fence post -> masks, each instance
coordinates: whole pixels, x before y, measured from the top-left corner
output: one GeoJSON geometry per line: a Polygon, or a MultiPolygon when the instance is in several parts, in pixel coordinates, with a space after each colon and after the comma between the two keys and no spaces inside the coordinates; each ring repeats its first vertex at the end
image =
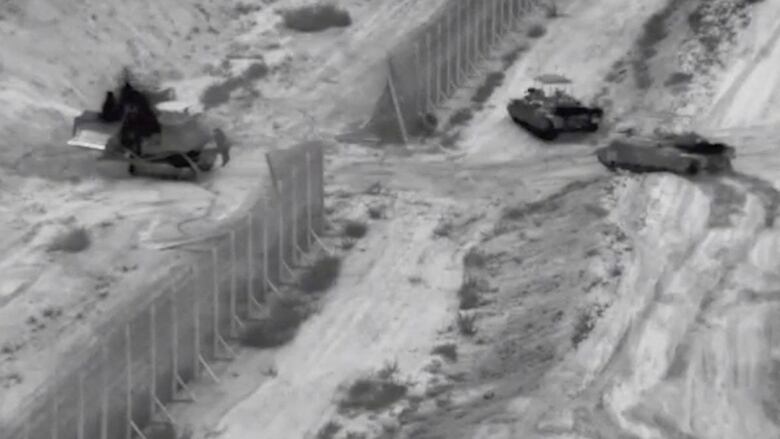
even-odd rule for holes
{"type": "Polygon", "coordinates": [[[444,86],[443,90],[445,100],[449,95],[450,91],[451,71],[450,72],[451,62],[450,54],[451,46],[449,36],[451,31],[450,26],[449,15],[452,7],[447,7],[442,17],[443,23],[442,27],[443,31],[441,36],[443,41],[443,49],[441,50],[445,65],[444,74],[444,86]]]}
{"type": "Polygon", "coordinates": [[[499,40],[499,18],[500,16],[498,12],[498,0],[491,0],[492,10],[491,19],[492,31],[492,35],[491,42],[494,47],[499,40]]]}
{"type": "Polygon", "coordinates": [[[388,54],[388,86],[391,95],[391,99],[394,109],[401,133],[403,143],[408,144],[408,136],[404,116],[399,102],[394,80],[394,71],[391,58],[388,54]]]}
{"type": "Polygon", "coordinates": [[[251,318],[253,314],[252,310],[256,300],[253,288],[255,276],[254,245],[254,214],[256,206],[250,212],[247,218],[247,269],[247,286],[246,290],[247,300],[247,317],[251,318]]]}
{"type": "Polygon", "coordinates": [[[455,25],[456,44],[455,59],[456,68],[455,77],[456,84],[458,85],[462,84],[462,53],[461,55],[463,37],[461,25],[462,11],[462,2],[457,2],[455,8],[456,12],[455,25]]]}
{"type": "MultiPolygon", "coordinates": [[[[424,102],[427,91],[425,91],[425,87],[427,84],[423,83],[422,86],[423,92],[415,94],[415,110],[418,114],[421,113],[427,113],[424,102]]],[[[419,43],[415,42],[413,46],[414,48],[414,70],[416,78],[422,78],[421,72],[420,53],[419,43]]]]}
{"type": "Polygon", "coordinates": [[[230,268],[230,325],[231,337],[236,338],[238,334],[238,325],[242,324],[237,313],[237,257],[236,234],[235,229],[232,229],[229,234],[230,240],[231,261],[230,268]]]}
{"type": "Polygon", "coordinates": [[[197,379],[200,375],[200,360],[201,356],[200,335],[200,298],[193,288],[192,296],[193,304],[193,357],[193,377],[197,379]]]}
{"type": "MultiPolygon", "coordinates": [[[[170,297],[171,303],[171,314],[172,326],[171,337],[172,355],[171,359],[172,365],[171,395],[175,398],[180,388],[188,392],[192,401],[194,401],[195,397],[191,390],[186,386],[179,373],[179,322],[177,306],[177,296],[180,294],[179,289],[175,287],[170,297]]],[[[193,374],[197,376],[198,370],[197,354],[195,357],[193,374]]],[[[190,269],[188,280],[191,279],[192,273],[190,269]]]]}
{"type": "Polygon", "coordinates": [[[426,79],[425,93],[426,105],[426,112],[431,112],[434,107],[433,94],[434,90],[433,86],[434,84],[433,75],[435,70],[431,64],[433,58],[432,55],[431,32],[429,28],[425,33],[426,50],[425,51],[426,79]]]}
{"type": "Polygon", "coordinates": [[[175,288],[170,297],[171,303],[171,324],[172,328],[171,333],[172,356],[171,357],[173,378],[171,382],[171,394],[174,399],[178,391],[179,361],[178,363],[179,347],[177,303],[176,297],[179,293],[178,289],[175,288]]]}
{"type": "MultiPolygon", "coordinates": [[[[478,60],[481,49],[481,36],[479,14],[478,10],[479,8],[479,2],[475,5],[472,4],[473,12],[473,37],[474,39],[472,43],[472,66],[475,67],[478,60]]],[[[474,68],[474,71],[478,70],[474,68]]]]}
{"type": "Polygon", "coordinates": [[[262,226],[262,238],[263,270],[263,285],[262,290],[263,296],[265,299],[267,285],[269,281],[270,283],[268,262],[269,258],[268,251],[268,222],[270,217],[268,205],[268,199],[264,197],[264,206],[262,226]]]}
{"type": "Polygon", "coordinates": [[[442,64],[442,24],[439,20],[436,27],[437,45],[435,66],[436,78],[434,100],[434,105],[438,108],[440,104],[441,100],[441,94],[442,74],[441,70],[442,64]]]}
{"type": "Polygon", "coordinates": [[[482,6],[482,33],[483,43],[481,51],[481,61],[485,58],[490,46],[490,29],[487,21],[489,17],[488,4],[489,0],[483,0],[481,4],[482,6]]]}

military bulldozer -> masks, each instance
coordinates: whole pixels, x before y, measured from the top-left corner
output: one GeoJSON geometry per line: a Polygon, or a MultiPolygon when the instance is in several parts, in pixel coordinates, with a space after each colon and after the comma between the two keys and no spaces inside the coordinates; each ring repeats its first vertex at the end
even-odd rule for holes
{"type": "Polygon", "coordinates": [[[139,92],[127,79],[118,92],[107,91],[101,111],[84,111],[74,119],[72,137],[66,144],[102,152],[101,160],[127,161],[130,175],[153,174],[162,167],[174,171],[177,178],[198,179],[203,173],[211,170],[216,161],[217,156],[221,156],[223,167],[229,160],[230,145],[224,132],[219,128],[209,129],[202,119],[202,114],[191,109],[187,104],[175,100],[175,94],[172,89],[139,92]]]}
{"type": "Polygon", "coordinates": [[[615,139],[607,146],[596,150],[597,159],[610,170],[624,169],[634,172],[670,172],[678,174],[692,176],[701,173],[708,173],[712,174],[732,171],[731,161],[736,155],[734,147],[721,143],[712,142],[698,134],[692,132],[682,134],[662,134],[652,139],[626,138],[615,139]]]}
{"type": "Polygon", "coordinates": [[[571,83],[568,79],[559,75],[548,74],[537,77],[535,81],[548,86],[555,85],[554,89],[545,91],[541,88],[533,87],[527,89],[525,95],[521,98],[512,99],[507,106],[507,110],[512,120],[538,138],[548,141],[555,140],[561,132],[593,132],[597,131],[604,114],[603,109],[595,106],[587,106],[559,87],[571,83]]]}

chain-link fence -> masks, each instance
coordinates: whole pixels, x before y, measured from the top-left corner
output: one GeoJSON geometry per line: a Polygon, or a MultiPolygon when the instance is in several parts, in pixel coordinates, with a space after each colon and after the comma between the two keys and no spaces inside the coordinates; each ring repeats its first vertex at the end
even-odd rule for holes
{"type": "Polygon", "coordinates": [[[82,363],[69,374],[55,379],[20,412],[30,416],[0,431],[2,439],[118,439],[145,438],[142,428],[155,416],[173,422],[164,406],[175,398],[195,398],[186,386],[189,381],[204,374],[219,382],[211,366],[214,362],[231,358],[233,354],[228,341],[239,334],[246,321],[262,311],[267,292],[281,294],[278,289],[279,281],[288,279],[300,256],[318,242],[324,225],[323,204],[324,163],[322,145],[317,142],[307,142],[287,150],[269,153],[267,157],[274,181],[275,195],[260,199],[245,217],[234,224],[218,238],[186,247],[193,253],[193,262],[171,276],[167,285],[146,296],[145,302],[136,308],[142,310],[125,320],[112,320],[112,331],[85,351],[82,363]]]}
{"type": "Polygon", "coordinates": [[[439,106],[443,103],[476,72],[478,67],[525,13],[547,0],[459,0],[445,3],[440,11],[431,20],[392,51],[388,59],[388,78],[386,87],[376,106],[367,128],[377,135],[382,141],[390,143],[408,142],[408,138],[427,132],[433,123],[431,118],[439,106]]]}

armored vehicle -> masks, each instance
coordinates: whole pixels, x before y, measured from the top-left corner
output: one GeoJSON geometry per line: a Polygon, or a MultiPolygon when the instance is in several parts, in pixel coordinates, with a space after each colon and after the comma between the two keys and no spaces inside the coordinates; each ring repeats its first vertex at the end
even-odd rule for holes
{"type": "Polygon", "coordinates": [[[223,167],[229,160],[230,146],[224,133],[220,128],[208,129],[198,111],[194,111],[185,103],[176,100],[172,89],[142,92],[127,81],[118,93],[118,99],[113,91],[107,92],[100,112],[88,110],[84,111],[74,119],[72,138],[66,143],[71,146],[101,151],[103,160],[115,160],[127,162],[129,174],[150,173],[156,168],[166,167],[178,177],[181,171],[189,172],[189,177],[196,179],[204,172],[211,170],[217,157],[221,155],[223,167]]]}
{"type": "Polygon", "coordinates": [[[695,133],[661,135],[654,139],[648,140],[629,138],[614,139],[608,146],[598,149],[596,153],[598,160],[608,168],[614,170],[619,168],[637,172],[670,172],[686,175],[695,175],[701,172],[712,173],[729,172],[732,168],[731,161],[735,156],[735,148],[724,144],[712,142],[695,133]]]}
{"type": "MultiPolygon", "coordinates": [[[[546,91],[540,88],[530,87],[522,98],[511,100],[507,106],[507,110],[513,121],[524,128],[538,138],[549,141],[556,139],[561,132],[592,132],[597,131],[604,113],[603,109],[593,106],[587,106],[559,87],[546,91]]],[[[569,84],[569,80],[559,75],[548,74],[537,77],[537,81],[543,84],[569,84]]]]}

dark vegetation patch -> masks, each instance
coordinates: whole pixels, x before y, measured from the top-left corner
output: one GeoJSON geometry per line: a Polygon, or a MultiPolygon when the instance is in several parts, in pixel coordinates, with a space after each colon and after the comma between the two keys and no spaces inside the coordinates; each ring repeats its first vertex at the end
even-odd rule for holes
{"type": "Polygon", "coordinates": [[[293,295],[286,296],[272,296],[269,300],[269,309],[268,316],[249,324],[240,338],[243,345],[258,348],[270,348],[282,346],[294,338],[301,324],[309,314],[308,304],[300,297],[293,295]]]}
{"type": "Polygon", "coordinates": [[[344,226],[344,235],[349,238],[355,239],[359,239],[363,238],[367,234],[368,228],[367,224],[363,222],[351,220],[347,222],[344,226]]]}
{"type": "Polygon", "coordinates": [[[503,70],[510,68],[519,58],[522,53],[528,50],[528,46],[521,44],[504,54],[501,58],[503,70]]]}
{"type": "Polygon", "coordinates": [[[459,309],[464,310],[473,309],[479,307],[481,301],[480,298],[480,286],[478,281],[474,278],[467,278],[462,284],[458,291],[459,305],[459,309]]]}
{"type": "Polygon", "coordinates": [[[348,27],[353,23],[349,12],[330,3],[316,3],[318,4],[303,6],[298,8],[285,10],[281,12],[285,26],[289,29],[301,32],[311,33],[323,31],[330,28],[339,27],[348,27]]]}
{"type": "Polygon", "coordinates": [[[250,89],[254,82],[266,76],[269,70],[266,64],[262,62],[258,62],[251,65],[239,76],[229,78],[221,82],[208,87],[201,96],[201,101],[205,109],[213,108],[221,105],[229,101],[232,92],[241,88],[250,89]]]}
{"type": "Polygon", "coordinates": [[[477,315],[473,313],[458,312],[456,321],[459,333],[464,336],[469,337],[476,335],[477,331],[476,321],[477,315]]]}
{"type": "Polygon", "coordinates": [[[473,110],[470,108],[461,108],[452,114],[448,122],[450,127],[454,127],[464,125],[468,122],[473,118],[473,110]]]}
{"type": "Polygon", "coordinates": [[[483,104],[491,97],[497,87],[498,87],[504,82],[505,74],[500,71],[496,71],[488,74],[484,81],[477,89],[471,99],[473,103],[483,104]]]}
{"type": "Polygon", "coordinates": [[[575,348],[583,341],[587,339],[599,318],[601,318],[607,307],[603,305],[594,304],[581,312],[576,322],[571,338],[572,343],[575,348]]]}
{"type": "Polygon", "coordinates": [[[319,258],[309,267],[305,270],[300,279],[300,287],[303,292],[308,293],[313,293],[322,292],[330,288],[335,282],[339,275],[341,267],[341,259],[336,256],[325,255],[319,258]]]}
{"type": "Polygon", "coordinates": [[[339,402],[339,409],[348,411],[353,410],[359,410],[378,411],[386,408],[399,401],[406,396],[408,389],[408,384],[404,383],[397,379],[398,368],[397,363],[388,363],[380,371],[370,376],[360,378],[354,381],[347,389],[343,397],[339,402]]]}
{"type": "Polygon", "coordinates": [[[78,253],[83,251],[90,247],[91,243],[89,235],[85,229],[81,227],[71,229],[58,236],[49,244],[48,249],[50,251],[60,251],[70,253],[78,253]]]}
{"type": "Polygon", "coordinates": [[[446,344],[438,345],[432,350],[432,354],[440,356],[446,360],[452,363],[456,362],[458,358],[457,345],[453,343],[448,343],[446,344]]]}
{"type": "Polygon", "coordinates": [[[339,432],[341,431],[342,427],[340,424],[334,421],[329,421],[319,429],[316,435],[316,439],[334,439],[339,432]]]}
{"type": "Polygon", "coordinates": [[[636,85],[641,89],[647,89],[652,85],[653,81],[649,73],[649,68],[648,63],[657,53],[657,44],[664,40],[668,35],[667,22],[673,15],[676,11],[679,4],[679,0],[670,0],[662,10],[652,15],[645,23],[637,43],[637,48],[638,52],[634,59],[633,66],[636,85]]]}
{"type": "Polygon", "coordinates": [[[546,27],[542,24],[536,23],[538,24],[533,24],[529,29],[527,33],[527,36],[531,38],[539,38],[545,35],[547,31],[546,27]]]}
{"type": "Polygon", "coordinates": [[[671,74],[663,84],[667,87],[672,87],[680,85],[684,85],[690,83],[693,78],[693,74],[680,72],[676,72],[671,74]]]}

